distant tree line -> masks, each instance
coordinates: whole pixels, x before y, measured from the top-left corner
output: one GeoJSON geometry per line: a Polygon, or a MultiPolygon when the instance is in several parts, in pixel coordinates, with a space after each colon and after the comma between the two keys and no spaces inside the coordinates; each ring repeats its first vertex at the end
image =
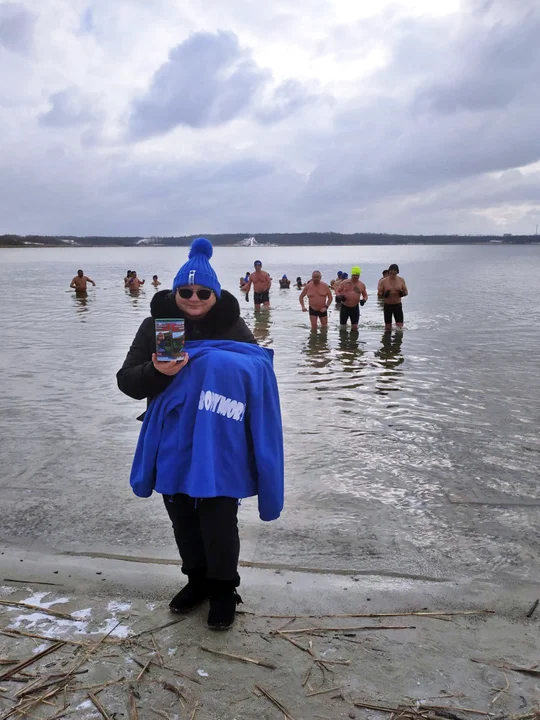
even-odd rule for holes
{"type": "MultiPolygon", "coordinates": [[[[307,232],[305,233],[264,233],[255,235],[258,243],[269,243],[279,246],[308,246],[353,245],[455,244],[489,243],[491,241],[500,241],[513,244],[526,244],[540,241],[536,235],[406,235],[379,233],[361,233],[345,234],[330,232],[307,232]]],[[[31,247],[36,245],[69,247],[74,243],[78,246],[133,246],[143,240],[143,236],[110,237],[106,236],[69,236],[63,235],[53,236],[0,234],[0,247],[31,247]]],[[[215,246],[230,246],[252,236],[249,232],[234,234],[200,234],[210,239],[215,246]]],[[[195,234],[187,236],[163,237],[150,238],[157,244],[168,246],[188,246],[194,238],[200,236],[195,234]]]]}

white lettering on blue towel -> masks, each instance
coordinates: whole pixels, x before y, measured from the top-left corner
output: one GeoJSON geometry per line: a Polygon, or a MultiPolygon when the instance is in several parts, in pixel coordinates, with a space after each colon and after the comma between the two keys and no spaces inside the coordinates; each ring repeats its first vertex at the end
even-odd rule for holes
{"type": "Polygon", "coordinates": [[[245,404],[241,402],[224,396],[218,393],[203,390],[201,392],[198,409],[218,414],[228,418],[239,422],[243,421],[246,408],[245,404]]]}

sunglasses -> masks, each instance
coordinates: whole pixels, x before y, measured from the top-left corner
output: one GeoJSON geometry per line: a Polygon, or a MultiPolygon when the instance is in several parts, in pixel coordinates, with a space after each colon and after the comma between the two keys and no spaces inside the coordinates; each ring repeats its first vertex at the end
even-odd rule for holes
{"type": "Polygon", "coordinates": [[[181,298],[186,300],[191,298],[193,294],[196,294],[199,300],[207,300],[212,296],[212,291],[208,289],[202,289],[195,291],[188,288],[177,289],[178,294],[181,298]]]}

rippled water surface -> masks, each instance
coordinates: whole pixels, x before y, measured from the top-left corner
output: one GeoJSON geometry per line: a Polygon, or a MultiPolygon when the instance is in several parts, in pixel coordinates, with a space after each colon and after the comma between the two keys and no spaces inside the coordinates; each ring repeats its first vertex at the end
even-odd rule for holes
{"type": "MultiPolygon", "coordinates": [[[[540,369],[540,246],[492,246],[216,249],[214,263],[222,285],[237,295],[243,315],[260,343],[273,349],[281,394],[287,453],[287,508],[280,523],[269,526],[257,522],[254,502],[245,503],[245,559],[305,566],[433,575],[466,568],[483,575],[492,567],[525,573],[540,565],[537,533],[540,505],[539,475],[540,369]],[[293,279],[320,268],[325,280],[359,262],[370,298],[363,310],[358,334],[339,329],[337,313],[331,311],[328,333],[310,333],[308,316],[300,311],[297,290],[272,290],[270,311],[256,314],[237,289],[239,278],[259,258],[276,281],[284,272],[293,279]],[[384,337],[382,311],[374,292],[383,267],[397,261],[410,290],[404,301],[406,331],[384,337]]],[[[171,539],[157,499],[145,505],[131,497],[127,486],[130,461],[139,427],[134,419],[143,406],[117,392],[115,375],[155,292],[149,286],[135,298],[124,290],[122,280],[129,266],[148,280],[157,272],[165,288],[187,256],[185,248],[0,250],[1,418],[3,475],[0,487],[9,518],[0,534],[7,541],[39,542],[69,548],[122,546],[135,553],[147,548],[169,552],[171,539]],[[76,298],[68,284],[80,266],[97,284],[84,299],[76,298]]]]}

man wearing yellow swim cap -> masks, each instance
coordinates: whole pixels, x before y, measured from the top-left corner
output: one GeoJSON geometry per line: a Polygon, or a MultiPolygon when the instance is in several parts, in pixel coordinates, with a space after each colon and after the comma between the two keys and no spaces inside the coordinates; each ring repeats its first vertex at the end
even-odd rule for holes
{"type": "Polygon", "coordinates": [[[366,287],[364,283],[360,281],[361,268],[355,265],[351,270],[351,278],[341,282],[335,293],[341,295],[340,325],[345,326],[348,320],[351,319],[351,328],[354,332],[358,329],[358,325],[360,314],[360,306],[364,305],[368,298],[366,287]]]}

